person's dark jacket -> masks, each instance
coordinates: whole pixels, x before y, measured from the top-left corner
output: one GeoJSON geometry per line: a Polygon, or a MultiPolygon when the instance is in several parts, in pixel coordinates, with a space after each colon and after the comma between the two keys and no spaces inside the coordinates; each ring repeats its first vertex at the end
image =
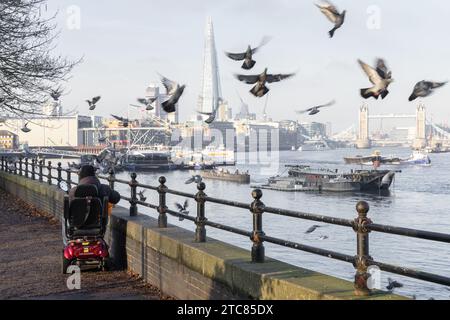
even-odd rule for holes
{"type": "MultiPolygon", "coordinates": [[[[117,204],[120,200],[120,194],[116,191],[112,190],[108,185],[102,184],[100,182],[98,178],[94,176],[88,176],[83,178],[79,180],[79,185],[96,185],[99,193],[99,198],[102,198],[101,199],[106,196],[108,197],[108,201],[113,204],[117,204]]],[[[72,199],[74,198],[76,187],[73,187],[69,192],[69,198],[72,199]]]]}

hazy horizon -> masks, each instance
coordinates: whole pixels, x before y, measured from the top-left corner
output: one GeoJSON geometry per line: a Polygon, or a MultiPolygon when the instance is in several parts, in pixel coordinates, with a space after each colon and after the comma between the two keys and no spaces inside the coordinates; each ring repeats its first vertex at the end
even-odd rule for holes
{"type": "Polygon", "coordinates": [[[206,17],[210,15],[213,19],[223,96],[236,114],[241,106],[236,90],[249,105],[251,111],[260,116],[267,98],[258,99],[247,93],[251,86],[238,82],[232,75],[236,73],[258,74],[267,66],[272,73],[298,72],[295,77],[280,83],[270,84],[267,112],[274,120],[285,120],[332,122],[334,131],[342,130],[357,122],[358,109],[364,102],[368,103],[371,113],[414,113],[417,105],[423,102],[434,122],[449,122],[450,110],[446,105],[450,98],[450,84],[438,90],[432,96],[412,102],[407,100],[416,82],[421,80],[448,81],[450,46],[447,42],[446,19],[450,13],[450,4],[437,0],[406,5],[385,0],[373,1],[333,1],[340,11],[347,10],[346,21],[331,40],[327,33],[333,26],[311,1],[296,2],[283,0],[244,1],[233,0],[224,2],[197,0],[172,4],[162,1],[135,0],[129,3],[107,1],[67,0],[49,0],[48,13],[59,10],[57,21],[61,31],[56,52],[73,58],[84,57],[84,62],[75,69],[72,78],[66,86],[68,94],[61,99],[66,110],[76,107],[81,114],[94,114],[89,111],[85,100],[96,95],[103,96],[95,114],[106,116],[112,113],[124,115],[128,105],[143,95],[149,83],[159,83],[157,72],[188,86],[179,104],[181,121],[187,120],[195,112],[200,89],[206,17]],[[385,58],[396,82],[390,86],[390,94],[384,101],[364,100],[359,95],[359,89],[369,87],[370,83],[357,63],[358,58],[373,65],[376,57],[385,58]],[[259,51],[255,57],[257,64],[250,72],[240,69],[241,63],[228,59],[222,51],[243,51],[250,44],[255,47],[265,35],[272,36],[272,41],[259,51]],[[337,104],[314,117],[296,115],[294,111],[323,103],[336,98],[337,104]],[[80,9],[80,30],[67,28],[67,19],[73,17],[73,12],[66,12],[73,6],[80,9]],[[373,10],[380,10],[380,29],[367,28],[367,21],[376,16],[373,10]]]}

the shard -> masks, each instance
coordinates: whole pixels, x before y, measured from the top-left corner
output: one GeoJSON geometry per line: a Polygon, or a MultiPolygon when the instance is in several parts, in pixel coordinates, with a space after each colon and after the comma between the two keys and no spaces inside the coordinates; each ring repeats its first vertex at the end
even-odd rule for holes
{"type": "Polygon", "coordinates": [[[208,16],[205,34],[204,60],[203,65],[202,80],[201,91],[198,104],[198,111],[203,112],[211,112],[218,107],[222,98],[218,65],[217,53],[215,45],[214,32],[213,25],[211,17],[208,16]]]}

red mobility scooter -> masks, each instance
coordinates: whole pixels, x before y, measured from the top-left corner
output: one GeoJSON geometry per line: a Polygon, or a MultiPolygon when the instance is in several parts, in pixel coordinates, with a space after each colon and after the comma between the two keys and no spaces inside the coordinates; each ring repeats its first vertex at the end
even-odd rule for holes
{"type": "Polygon", "coordinates": [[[76,187],[73,200],[66,195],[64,199],[64,214],[65,232],[68,242],[63,251],[62,264],[62,272],[66,274],[68,266],[75,265],[80,267],[85,266],[95,266],[101,270],[106,270],[109,265],[109,249],[104,239],[108,217],[108,197],[100,199],[98,195],[98,191],[96,185],[81,185],[76,187]]]}

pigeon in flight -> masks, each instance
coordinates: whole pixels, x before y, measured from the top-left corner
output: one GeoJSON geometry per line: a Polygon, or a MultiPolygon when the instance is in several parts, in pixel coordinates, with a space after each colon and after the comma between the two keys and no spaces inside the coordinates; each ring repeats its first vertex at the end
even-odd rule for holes
{"type": "Polygon", "coordinates": [[[381,95],[383,100],[389,93],[387,89],[389,85],[393,82],[392,75],[391,71],[388,71],[385,63],[382,59],[378,59],[376,69],[372,67],[360,60],[358,62],[363,70],[369,78],[369,79],[374,86],[370,88],[361,89],[360,92],[362,97],[366,99],[372,97],[376,99],[381,95]]]}
{"type": "Polygon", "coordinates": [[[319,225],[314,225],[310,227],[310,229],[309,227],[305,233],[308,234],[313,232],[318,228],[323,227],[319,225]]]}
{"type": "Polygon", "coordinates": [[[147,198],[144,196],[144,194],[146,190],[144,189],[140,191],[139,190],[138,194],[140,201],[145,202],[147,198]]]}
{"type": "Polygon", "coordinates": [[[129,123],[129,119],[127,118],[125,118],[111,114],[111,116],[122,123],[123,127],[128,127],[129,123]]]}
{"type": "Polygon", "coordinates": [[[426,97],[433,93],[434,92],[433,88],[434,89],[444,86],[447,82],[439,82],[427,81],[423,80],[423,81],[418,82],[415,86],[412,93],[409,98],[409,101],[412,101],[419,97],[426,97]]]}
{"type": "Polygon", "coordinates": [[[93,97],[92,100],[86,100],[86,102],[87,102],[89,106],[89,110],[94,110],[96,107],[96,103],[102,98],[99,96],[95,96],[97,97],[93,97]]]}
{"type": "MultiPolygon", "coordinates": [[[[187,198],[182,206],[181,204],[176,202],[175,205],[180,213],[184,214],[185,215],[189,215],[189,211],[187,211],[187,209],[189,205],[188,199],[187,198]]],[[[179,219],[179,221],[183,221],[184,219],[184,218],[180,216],[179,219]]]]}
{"type": "Polygon", "coordinates": [[[311,108],[305,110],[299,111],[295,111],[299,114],[302,114],[307,113],[310,115],[314,115],[320,112],[320,109],[323,108],[331,106],[336,103],[335,102],[334,100],[328,103],[323,105],[315,106],[311,108]]]}
{"type": "Polygon", "coordinates": [[[21,129],[22,132],[27,133],[31,131],[31,129],[26,126],[28,126],[28,122],[26,123],[25,123],[23,127],[21,129]]]}
{"type": "Polygon", "coordinates": [[[200,175],[196,175],[194,176],[193,176],[187,180],[186,180],[185,184],[190,184],[195,182],[196,184],[200,184],[198,183],[202,182],[202,177],[200,175]]]}
{"type": "MultiPolygon", "coordinates": [[[[147,111],[153,110],[155,108],[151,105],[156,101],[157,98],[155,97],[153,98],[138,98],[137,101],[141,104],[145,106],[147,111]]],[[[136,105],[131,105],[134,106],[136,105]]],[[[137,105],[136,107],[138,107],[137,105]]]]}
{"type": "Polygon", "coordinates": [[[323,1],[325,2],[321,4],[316,4],[316,5],[320,10],[334,25],[333,29],[332,29],[328,32],[331,39],[334,35],[335,31],[340,28],[343,24],[345,19],[346,11],[345,9],[341,14],[334,5],[327,1],[323,1]]]}
{"type": "Polygon", "coordinates": [[[53,99],[55,101],[59,101],[60,96],[61,98],[62,92],[59,88],[55,90],[51,90],[50,95],[53,99]]]}
{"type": "Polygon", "coordinates": [[[180,86],[179,84],[161,75],[160,74],[162,84],[163,84],[166,89],[166,92],[169,97],[170,95],[169,99],[162,103],[162,107],[164,111],[168,113],[172,113],[176,111],[176,105],[178,102],[184,91],[185,87],[185,85],[180,86]]]}
{"type": "Polygon", "coordinates": [[[287,74],[267,74],[268,69],[265,68],[264,72],[259,75],[236,75],[237,79],[248,84],[257,84],[249,91],[256,97],[262,97],[270,91],[265,85],[267,81],[267,83],[278,82],[291,77],[295,75],[295,73],[287,74]]]}
{"type": "Polygon", "coordinates": [[[253,60],[253,56],[259,49],[270,41],[270,37],[264,37],[258,47],[253,48],[249,45],[246,51],[247,52],[239,53],[233,53],[225,52],[226,55],[231,59],[236,61],[240,61],[244,60],[242,67],[243,69],[248,70],[252,69],[255,65],[256,61],[253,60]]]}
{"type": "Polygon", "coordinates": [[[207,115],[208,117],[205,121],[205,123],[210,124],[215,120],[217,113],[217,108],[216,108],[211,112],[202,112],[198,111],[198,113],[203,115],[207,115]]]}
{"type": "Polygon", "coordinates": [[[391,279],[392,278],[388,278],[388,284],[389,282],[388,286],[386,286],[387,289],[391,291],[392,290],[395,288],[399,288],[403,287],[403,284],[391,279]]]}

